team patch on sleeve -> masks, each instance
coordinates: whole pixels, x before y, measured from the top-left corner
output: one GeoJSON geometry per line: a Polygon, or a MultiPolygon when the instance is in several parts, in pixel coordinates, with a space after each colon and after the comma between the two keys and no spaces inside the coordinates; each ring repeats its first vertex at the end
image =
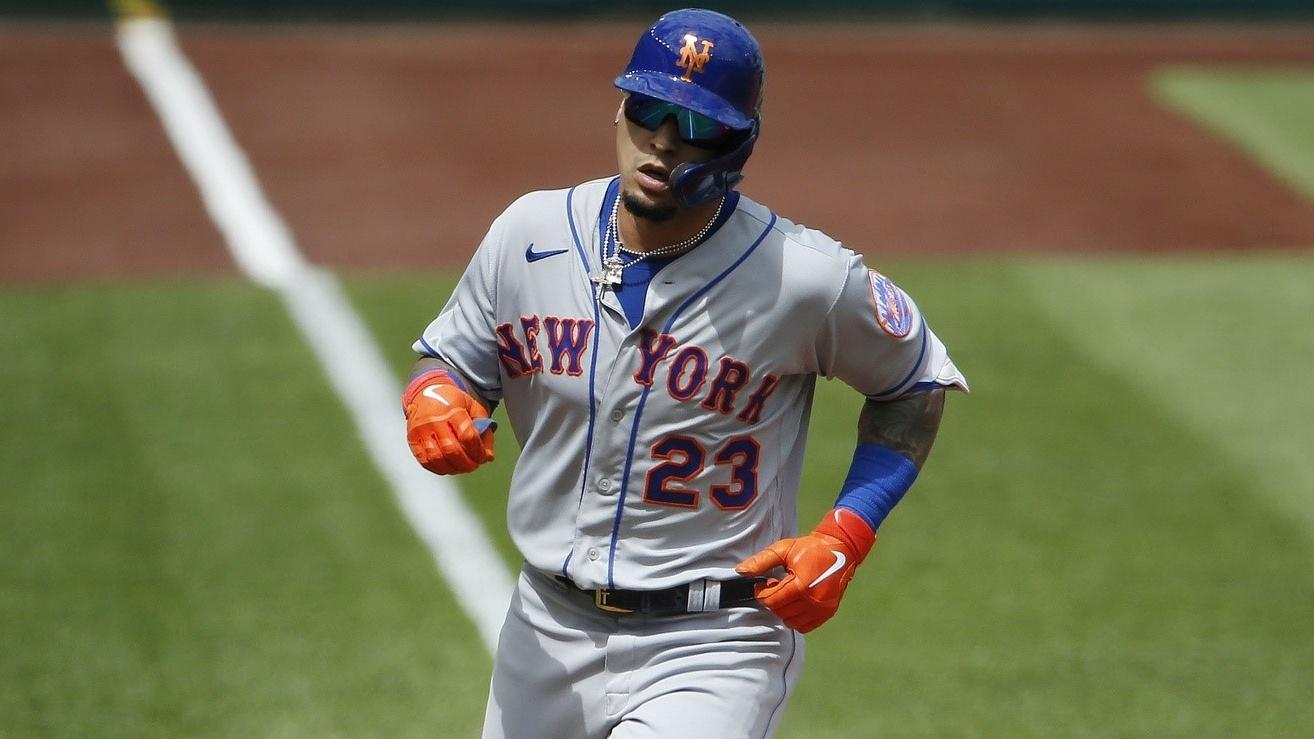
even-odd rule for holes
{"type": "Polygon", "coordinates": [[[874,270],[869,270],[869,276],[877,320],[882,329],[892,336],[902,338],[908,335],[912,326],[912,318],[907,299],[904,293],[888,278],[874,270]]]}

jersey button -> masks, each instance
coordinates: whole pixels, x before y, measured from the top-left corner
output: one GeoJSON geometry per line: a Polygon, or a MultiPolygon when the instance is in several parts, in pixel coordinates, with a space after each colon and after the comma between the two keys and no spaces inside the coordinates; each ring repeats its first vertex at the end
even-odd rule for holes
{"type": "Polygon", "coordinates": [[[590,548],[587,553],[588,559],[591,561],[597,561],[600,556],[600,551],[596,548],[590,548]]]}
{"type": "Polygon", "coordinates": [[[610,479],[604,478],[599,481],[598,486],[603,492],[608,491],[612,488],[612,483],[610,479]]]}
{"type": "Polygon", "coordinates": [[[618,422],[622,420],[624,416],[624,411],[620,409],[616,409],[611,412],[610,417],[611,421],[618,422]]]}

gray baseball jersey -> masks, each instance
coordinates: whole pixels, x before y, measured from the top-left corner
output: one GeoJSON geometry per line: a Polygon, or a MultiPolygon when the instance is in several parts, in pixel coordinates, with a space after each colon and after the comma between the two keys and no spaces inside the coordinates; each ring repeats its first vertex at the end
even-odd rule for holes
{"type": "Polygon", "coordinates": [[[512,538],[531,568],[565,576],[584,588],[659,589],[703,578],[728,579],[739,561],[796,530],[795,506],[815,377],[835,377],[873,400],[892,399],[930,384],[966,389],[965,381],[911,299],[888,279],[865,266],[862,257],[820,232],[790,222],[742,195],[708,240],[660,269],[649,285],[640,323],[632,327],[615,293],[596,286],[616,179],[593,180],[570,189],[527,193],[495,220],[447,305],[414,345],[416,352],[442,359],[461,371],[484,395],[503,402],[522,452],[510,485],[507,521],[512,538]]]}

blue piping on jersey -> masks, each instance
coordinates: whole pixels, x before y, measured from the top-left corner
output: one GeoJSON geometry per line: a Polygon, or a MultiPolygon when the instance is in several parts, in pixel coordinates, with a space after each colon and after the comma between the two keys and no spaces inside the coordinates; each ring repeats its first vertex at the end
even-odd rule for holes
{"type": "Polygon", "coordinates": [[[917,360],[908,374],[892,387],[887,390],[867,396],[869,398],[874,399],[894,393],[910,380],[920,369],[926,352],[928,341],[927,336],[928,330],[924,318],[921,319],[921,344],[917,360]]]}
{"type": "Polygon", "coordinates": [[[952,387],[952,384],[947,384],[936,381],[918,382],[908,389],[904,394],[911,394],[928,391],[934,389],[952,387]]]}
{"type": "MultiPolygon", "coordinates": [[[[634,281],[624,280],[614,287],[614,294],[621,306],[631,330],[638,328],[642,322],[650,284],[660,271],[680,258],[682,254],[646,258],[632,262],[626,267],[634,281]]],[[[740,193],[732,190],[725,195],[723,205],[704,238],[709,239],[720,230],[733,214],[739,201],[740,193]]],[[[608,254],[617,252],[616,236],[609,228],[603,228],[604,219],[600,218],[599,229],[600,259],[605,259],[608,254]]],[[[609,204],[621,197],[619,182],[609,188],[603,202],[603,213],[610,213],[609,204]]],[[[610,225],[609,217],[605,222],[610,225]]]]}
{"type": "MultiPolygon", "coordinates": [[[[589,419],[587,429],[579,499],[577,503],[577,512],[582,501],[587,482],[596,415],[595,410],[595,380],[599,337],[594,336],[589,373],[589,419]]],[[[587,255],[580,239],[573,217],[573,194],[577,188],[573,187],[567,192],[566,203],[566,215],[574,244],[583,266],[586,277],[590,271],[587,255]]],[[[600,331],[599,302],[595,291],[589,290],[594,293],[593,305],[595,330],[600,331]]],[[[566,557],[562,564],[561,573],[563,577],[567,575],[568,566],[573,554],[573,546],[568,548],[566,557]]]]}
{"type": "Polygon", "coordinates": [[[610,203],[620,196],[619,176],[609,182],[604,192],[600,208],[598,226],[598,256],[600,264],[607,255],[606,251],[609,240],[609,221],[602,214],[610,212],[610,203]]]}
{"type": "Polygon", "coordinates": [[[573,219],[573,195],[578,186],[569,188],[566,198],[566,213],[567,221],[570,227],[573,242],[586,274],[590,271],[587,255],[579,238],[577,229],[573,219]]]}
{"type": "Polygon", "coordinates": [[[781,697],[773,709],[766,725],[763,739],[768,736],[779,712],[784,704],[789,692],[789,670],[797,655],[798,633],[792,629],[788,629],[791,639],[791,651],[781,675],[781,697]]]}
{"type": "MultiPolygon", "coordinates": [[[[422,335],[417,340],[423,346],[426,351],[425,356],[441,361],[455,368],[456,364],[452,362],[443,356],[426,341],[422,335]]],[[[464,378],[477,390],[485,397],[491,396],[494,391],[475,382],[467,376],[464,378]]],[[[493,409],[489,408],[490,414],[493,409]]],[[[494,402],[494,409],[496,406],[496,402],[494,402]]]]}
{"type": "Polygon", "coordinates": [[[419,336],[418,340],[425,349],[428,355],[432,358],[439,358],[438,352],[425,340],[423,336],[419,336]]]}
{"type": "MultiPolygon", "coordinates": [[[[614,564],[617,540],[634,457],[634,453],[641,417],[651,386],[644,387],[635,410],[618,499],[608,555],[608,588],[614,587],[614,564]]],[[[663,328],[661,333],[669,333],[671,328],[682,312],[740,266],[756,249],[772,230],[778,218],[773,211],[771,218],[762,232],[737,260],[691,296],[674,311],[663,328]]]]}

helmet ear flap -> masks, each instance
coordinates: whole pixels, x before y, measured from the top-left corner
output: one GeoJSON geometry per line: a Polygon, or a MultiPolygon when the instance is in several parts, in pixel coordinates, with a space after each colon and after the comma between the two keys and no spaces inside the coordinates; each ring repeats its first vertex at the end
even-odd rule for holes
{"type": "Polygon", "coordinates": [[[751,154],[761,125],[755,121],[749,134],[735,147],[721,156],[704,162],[688,162],[675,166],[668,179],[673,196],[679,205],[685,208],[698,207],[725,195],[743,179],[742,169],[751,154]]]}

